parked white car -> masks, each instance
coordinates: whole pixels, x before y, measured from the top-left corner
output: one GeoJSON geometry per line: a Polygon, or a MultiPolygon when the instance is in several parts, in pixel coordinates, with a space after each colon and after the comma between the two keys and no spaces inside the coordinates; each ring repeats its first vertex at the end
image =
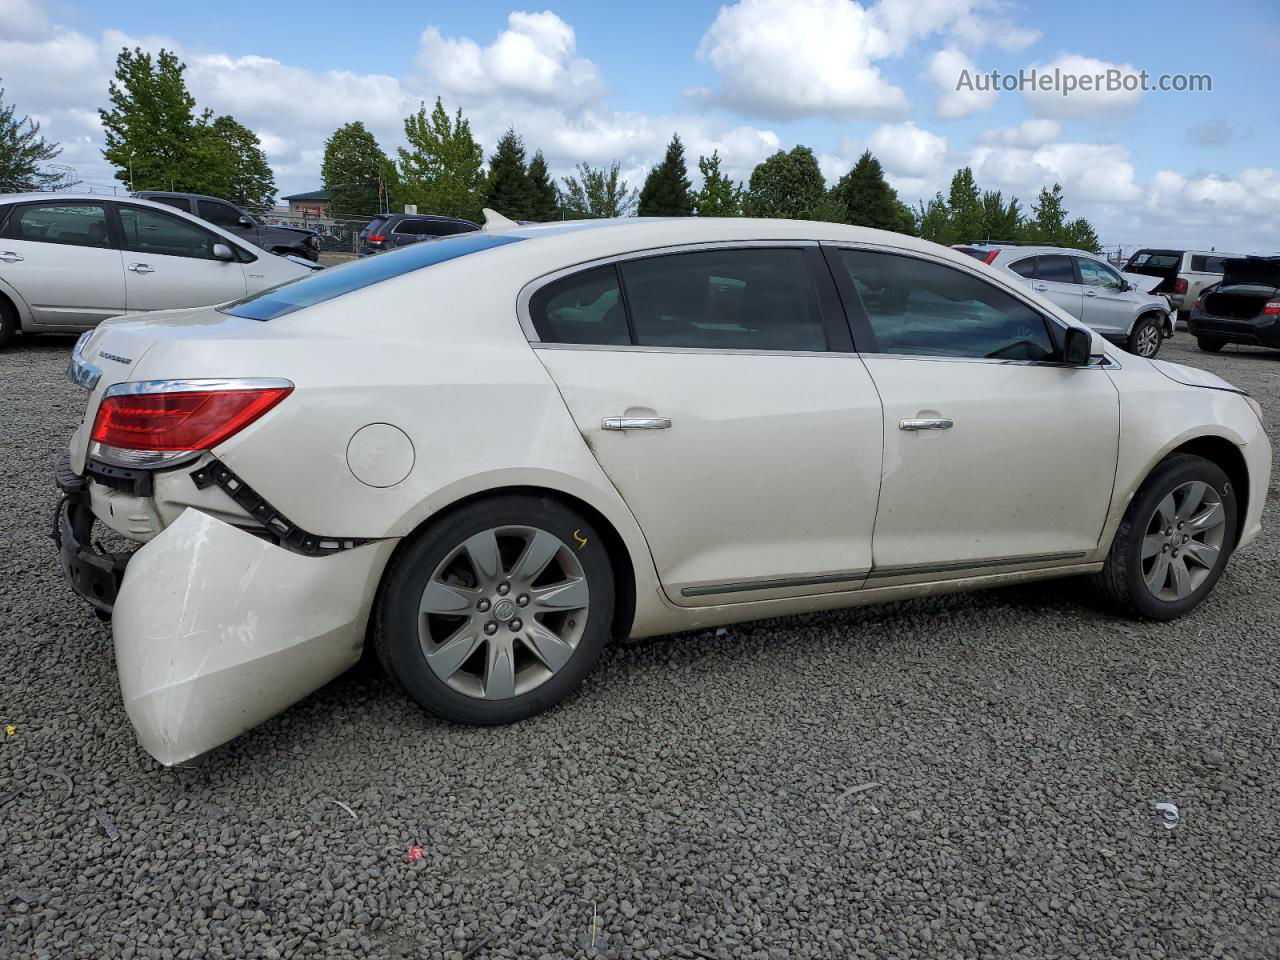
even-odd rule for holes
{"type": "Polygon", "coordinates": [[[0,195],[0,349],[11,342],[18,331],[63,333],[83,331],[110,317],[141,312],[224,303],[318,270],[308,262],[269,254],[208,223],[164,205],[141,199],[57,193],[0,195]]]}
{"type": "Polygon", "coordinates": [[[1162,340],[1174,335],[1174,311],[1166,297],[1154,291],[1160,281],[1156,278],[1138,275],[1123,275],[1102,258],[1083,251],[1054,247],[981,245],[960,245],[957,249],[997,269],[1009,272],[1074,317],[1131,353],[1150,359],[1157,354],[1162,340]]]}
{"type": "Polygon", "coordinates": [[[1209,594],[1233,551],[1258,533],[1272,458],[1256,402],[1206,372],[1122,354],[1029,287],[952,250],[906,236],[821,222],[694,219],[501,225],[364,259],[223,307],[108,321],[76,347],[69,374],[91,392],[58,478],[66,497],[58,523],[62,563],[76,590],[113,621],[124,704],[144,747],[165,764],[187,760],[255,726],[351,666],[370,640],[389,671],[426,710],[455,722],[500,723],[522,719],[562,701],[586,676],[610,639],[661,634],[737,621],[1086,573],[1133,614],[1159,620],[1186,614],[1209,594]],[[92,532],[97,523],[142,545],[130,555],[102,553],[92,532]]]}

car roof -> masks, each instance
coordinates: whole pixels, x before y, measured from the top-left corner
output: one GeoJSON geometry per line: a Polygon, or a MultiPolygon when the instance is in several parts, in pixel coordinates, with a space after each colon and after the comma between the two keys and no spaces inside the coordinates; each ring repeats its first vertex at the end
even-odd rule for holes
{"type": "Polygon", "coordinates": [[[1026,256],[1039,255],[1059,255],[1082,256],[1098,259],[1104,259],[1101,255],[1092,253],[1081,249],[1047,245],[1029,245],[985,244],[983,245],[962,245],[972,249],[983,250],[993,250],[1012,255],[1026,256]]]}

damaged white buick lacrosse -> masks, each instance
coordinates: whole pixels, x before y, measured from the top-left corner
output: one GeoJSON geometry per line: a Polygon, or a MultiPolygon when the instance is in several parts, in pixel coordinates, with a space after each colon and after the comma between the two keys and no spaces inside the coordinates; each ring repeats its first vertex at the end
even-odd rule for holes
{"type": "Polygon", "coordinates": [[[1188,613],[1211,592],[1233,551],[1258,534],[1272,458],[1256,402],[1210,373],[1122,353],[1030,289],[961,253],[906,236],[828,223],[734,219],[596,221],[520,226],[490,215],[484,230],[405,248],[288,283],[228,305],[107,321],[77,344],[68,374],[90,397],[56,478],[64,495],[55,525],[64,572],[77,592],[112,622],[122,698],[144,748],[166,765],[196,757],[276,714],[356,663],[367,643],[421,707],[451,721],[488,724],[520,720],[560,702],[585,678],[610,640],[1058,576],[1089,574],[1115,606],[1158,621],[1188,613]]]}

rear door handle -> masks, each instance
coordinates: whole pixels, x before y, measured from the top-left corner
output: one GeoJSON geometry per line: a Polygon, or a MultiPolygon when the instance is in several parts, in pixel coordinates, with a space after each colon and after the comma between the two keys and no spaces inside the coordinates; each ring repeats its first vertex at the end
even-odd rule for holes
{"type": "Polygon", "coordinates": [[[954,421],[948,418],[918,418],[914,419],[904,419],[900,421],[900,429],[906,431],[937,430],[946,430],[953,427],[954,421]]]}
{"type": "Polygon", "coordinates": [[[153,267],[144,263],[136,263],[134,264],[130,264],[127,269],[136,273],[143,274],[147,274],[155,272],[153,267]]]}
{"type": "Polygon", "coordinates": [[[4,251],[0,253],[0,261],[7,263],[13,263],[23,261],[24,257],[17,253],[12,251],[4,251]]]}
{"type": "Polygon", "coordinates": [[[672,422],[669,418],[657,417],[647,418],[611,417],[602,419],[602,429],[609,431],[646,430],[655,430],[668,429],[672,426],[672,422]]]}

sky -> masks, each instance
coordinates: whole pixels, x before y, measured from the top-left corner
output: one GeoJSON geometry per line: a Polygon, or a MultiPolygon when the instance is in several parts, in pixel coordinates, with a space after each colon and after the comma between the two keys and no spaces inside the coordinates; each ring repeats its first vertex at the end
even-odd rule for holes
{"type": "Polygon", "coordinates": [[[103,157],[97,109],[105,105],[116,54],[125,46],[176,50],[188,65],[188,83],[200,106],[233,116],[259,134],[282,194],[319,189],[324,140],[341,124],[361,119],[390,154],[403,142],[403,117],[440,95],[451,112],[460,106],[487,154],[506,127],[515,126],[529,150],[542,149],[556,175],[568,174],[581,159],[599,167],[616,159],[637,188],[675,131],[685,143],[695,184],[697,156],[718,151],[729,173],[745,181],[754,165],[774,151],[803,144],[813,149],[831,183],[869,148],[904,201],[912,203],[946,189],[956,168],[970,165],[980,187],[1017,195],[1027,208],[1042,185],[1061,182],[1069,212],[1090,218],[1106,245],[1183,245],[1239,252],[1280,252],[1280,107],[1274,70],[1280,59],[1280,5],[1273,0],[1239,0],[1216,6],[1182,0],[1143,4],[1076,0],[1071,4],[1001,0],[747,0],[723,4],[681,0],[531,4],[414,2],[282,4],[67,0],[0,0],[0,81],[6,100],[39,122],[89,189],[119,186],[103,157]],[[963,71],[1015,73],[1032,68],[1091,74],[1114,68],[1151,74],[1208,74],[1212,91],[1033,92],[956,90],[963,71]]]}

